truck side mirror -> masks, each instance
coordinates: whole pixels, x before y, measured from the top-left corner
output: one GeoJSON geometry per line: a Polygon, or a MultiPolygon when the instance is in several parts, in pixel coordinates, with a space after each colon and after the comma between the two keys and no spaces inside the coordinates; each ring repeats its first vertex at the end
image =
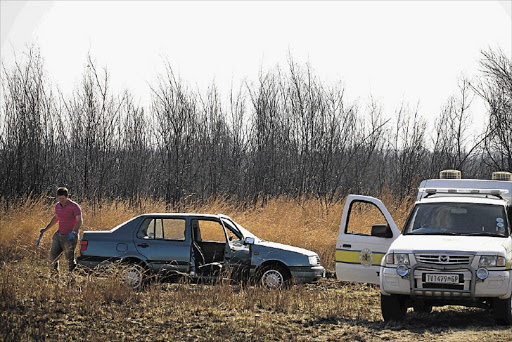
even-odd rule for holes
{"type": "Polygon", "coordinates": [[[391,229],[388,225],[380,224],[376,224],[378,225],[373,225],[371,231],[371,236],[386,238],[392,238],[393,236],[391,229]]]}
{"type": "Polygon", "coordinates": [[[255,243],[255,241],[254,237],[246,237],[244,241],[244,244],[249,245],[251,245],[255,243]]]}

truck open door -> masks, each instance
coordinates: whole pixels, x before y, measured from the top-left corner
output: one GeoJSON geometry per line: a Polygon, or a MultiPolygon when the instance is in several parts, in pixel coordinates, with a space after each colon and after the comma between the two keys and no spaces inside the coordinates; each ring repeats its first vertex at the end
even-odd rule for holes
{"type": "Polygon", "coordinates": [[[344,206],[336,248],[336,275],[338,280],[356,282],[379,284],[380,263],[393,241],[401,234],[387,209],[381,201],[373,197],[356,195],[349,195],[344,206]]]}

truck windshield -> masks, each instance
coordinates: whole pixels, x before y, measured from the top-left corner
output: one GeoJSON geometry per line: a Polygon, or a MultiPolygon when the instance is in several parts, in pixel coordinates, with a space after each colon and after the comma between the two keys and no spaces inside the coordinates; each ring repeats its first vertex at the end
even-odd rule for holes
{"type": "Polygon", "coordinates": [[[488,236],[509,237],[509,229],[504,206],[484,204],[462,203],[424,203],[416,205],[405,226],[404,234],[423,235],[473,235],[488,236]]]}

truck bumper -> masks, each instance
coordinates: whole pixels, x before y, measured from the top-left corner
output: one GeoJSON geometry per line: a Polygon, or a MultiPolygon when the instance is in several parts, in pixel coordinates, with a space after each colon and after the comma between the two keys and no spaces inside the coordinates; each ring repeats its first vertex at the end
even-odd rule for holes
{"type": "Polygon", "coordinates": [[[395,268],[381,267],[380,287],[383,294],[398,294],[423,297],[452,298],[467,298],[469,299],[494,297],[503,299],[511,296],[512,288],[512,270],[501,270],[503,271],[490,270],[488,278],[484,280],[476,279],[475,270],[469,267],[463,269],[443,270],[438,269],[420,270],[415,267],[412,268],[410,274],[405,277],[398,276],[395,268]],[[464,280],[459,286],[451,288],[440,286],[432,286],[423,282],[423,274],[428,272],[443,273],[443,272],[463,274],[464,280]]]}
{"type": "Polygon", "coordinates": [[[324,267],[320,266],[296,266],[294,267],[289,267],[292,278],[293,281],[297,283],[309,283],[314,282],[325,276],[325,271],[324,267]]]}
{"type": "Polygon", "coordinates": [[[511,269],[506,271],[489,271],[489,277],[483,281],[476,283],[475,290],[475,297],[497,297],[503,299],[505,299],[511,296],[512,288],[512,284],[511,269]]]}

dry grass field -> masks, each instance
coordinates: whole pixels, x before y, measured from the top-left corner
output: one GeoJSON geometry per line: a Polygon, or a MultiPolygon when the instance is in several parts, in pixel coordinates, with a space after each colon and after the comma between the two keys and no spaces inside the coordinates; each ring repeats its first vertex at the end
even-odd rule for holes
{"type": "MultiPolygon", "coordinates": [[[[17,204],[7,212],[0,209],[0,339],[8,341],[59,340],[196,341],[306,341],[371,340],[512,341],[512,329],[496,326],[488,313],[483,310],[454,307],[436,308],[431,315],[409,313],[403,323],[385,324],[380,314],[379,288],[373,286],[341,283],[333,279],[325,279],[316,284],[294,286],[286,290],[269,292],[257,287],[243,287],[225,282],[213,285],[191,284],[185,281],[178,283],[152,283],[145,291],[136,292],[124,286],[119,280],[115,271],[97,276],[77,272],[70,275],[63,273],[57,278],[49,278],[47,259],[52,232],[45,234],[39,249],[35,247],[38,231],[52,217],[52,204],[43,199],[29,199],[17,204]]],[[[189,205],[179,209],[184,212],[225,213],[261,238],[307,248],[316,251],[327,269],[334,270],[334,251],[344,201],[327,204],[319,199],[301,199],[280,198],[270,200],[266,206],[243,210],[220,199],[214,199],[203,205],[189,205]]],[[[141,201],[142,205],[134,207],[123,201],[81,202],[84,213],[84,230],[109,229],[140,213],[166,211],[164,203],[156,201],[141,201]]],[[[382,197],[398,224],[402,224],[411,205],[410,200],[394,204],[391,196],[385,192],[382,197]]],[[[359,219],[362,225],[370,217],[362,215],[359,219]]]]}

